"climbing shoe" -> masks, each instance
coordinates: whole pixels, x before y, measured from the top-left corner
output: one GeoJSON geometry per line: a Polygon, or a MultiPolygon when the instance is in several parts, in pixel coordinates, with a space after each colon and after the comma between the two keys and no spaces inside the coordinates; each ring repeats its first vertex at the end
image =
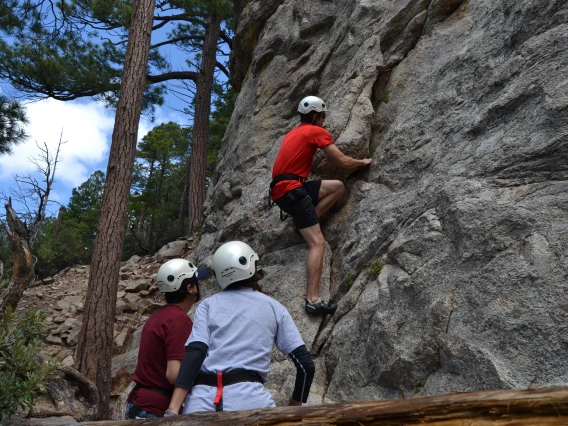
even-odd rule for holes
{"type": "Polygon", "coordinates": [[[305,311],[309,314],[318,315],[333,314],[337,309],[337,304],[330,305],[320,299],[314,303],[309,302],[306,298],[306,302],[305,311]]]}

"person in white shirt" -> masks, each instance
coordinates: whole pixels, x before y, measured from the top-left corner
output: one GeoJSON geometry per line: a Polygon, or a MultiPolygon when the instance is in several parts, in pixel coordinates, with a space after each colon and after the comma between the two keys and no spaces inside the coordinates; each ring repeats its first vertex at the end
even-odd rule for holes
{"type": "Polygon", "coordinates": [[[258,254],[244,242],[232,241],[221,246],[213,256],[213,272],[222,291],[204,300],[196,309],[193,328],[186,345],[186,349],[172,398],[165,416],[176,415],[184,402],[183,414],[206,411],[231,411],[275,407],[272,397],[264,388],[270,365],[272,348],[274,343],[283,354],[289,356],[296,366],[296,383],[288,405],[299,406],[307,401],[315,370],[313,361],[290,314],[284,306],[274,299],[263,293],[258,281],[264,276],[264,271],[257,269],[258,254]]]}

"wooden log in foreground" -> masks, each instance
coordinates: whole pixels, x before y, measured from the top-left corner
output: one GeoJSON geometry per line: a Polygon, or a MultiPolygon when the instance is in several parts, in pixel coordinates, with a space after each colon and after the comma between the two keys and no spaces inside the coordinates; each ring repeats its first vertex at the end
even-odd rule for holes
{"type": "Polygon", "coordinates": [[[404,399],[344,403],[298,407],[284,407],[233,412],[215,413],[202,413],[157,419],[88,423],[118,426],[243,425],[297,425],[301,424],[324,425],[434,425],[442,426],[521,425],[568,425],[568,387],[543,389],[513,390],[461,393],[404,399]]]}

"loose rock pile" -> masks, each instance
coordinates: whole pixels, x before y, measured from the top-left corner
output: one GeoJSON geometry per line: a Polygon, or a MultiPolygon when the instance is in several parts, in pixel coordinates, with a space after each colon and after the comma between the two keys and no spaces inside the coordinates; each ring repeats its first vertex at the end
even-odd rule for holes
{"type": "MultiPolygon", "coordinates": [[[[34,307],[46,311],[48,325],[44,340],[45,344],[39,356],[54,357],[62,368],[57,377],[47,385],[47,392],[37,402],[34,409],[35,424],[46,424],[46,417],[69,417],[68,421],[74,422],[88,419],[93,415],[92,396],[86,384],[74,378],[75,351],[81,327],[90,266],[75,266],[62,271],[57,275],[44,280],[26,291],[18,306],[17,311],[24,311],[34,307]]],[[[156,255],[143,257],[135,256],[122,264],[120,272],[119,290],[117,294],[116,319],[114,330],[113,363],[112,375],[113,379],[112,402],[129,386],[136,363],[140,334],[144,323],[155,310],[166,303],[156,284],[156,274],[161,264],[172,258],[185,256],[196,246],[192,241],[178,240],[165,245],[156,255]]],[[[17,419],[11,419],[12,423],[17,423],[17,419]]]]}

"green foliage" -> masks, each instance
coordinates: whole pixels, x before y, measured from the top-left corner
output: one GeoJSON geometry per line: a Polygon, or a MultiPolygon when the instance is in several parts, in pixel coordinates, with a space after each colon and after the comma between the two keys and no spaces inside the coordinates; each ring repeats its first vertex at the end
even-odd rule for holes
{"type": "Polygon", "coordinates": [[[349,291],[354,283],[356,279],[355,275],[350,273],[345,279],[342,284],[343,288],[345,291],[349,291]]]}
{"type": "Polygon", "coordinates": [[[34,400],[42,389],[43,383],[53,375],[56,365],[55,360],[49,360],[42,362],[37,359],[39,350],[42,345],[42,334],[45,323],[46,316],[43,311],[32,309],[26,311],[22,314],[15,313],[8,307],[0,321],[0,421],[14,413],[20,407],[25,407],[32,411],[34,400]]]}
{"type": "Polygon", "coordinates": [[[74,188],[61,223],[61,227],[56,237],[57,218],[47,216],[41,228],[38,242],[34,247],[34,254],[38,260],[35,266],[35,272],[39,277],[43,277],[56,274],[66,267],[78,264],[90,264],[99,216],[105,180],[105,174],[101,171],[95,171],[86,181],[77,188],[74,188]]]}
{"type": "Polygon", "coordinates": [[[129,227],[127,231],[123,256],[127,258],[134,254],[147,254],[158,249],[163,245],[179,236],[179,226],[178,222],[181,200],[187,180],[187,172],[186,159],[189,154],[189,149],[191,129],[183,128],[176,123],[170,122],[154,127],[143,139],[140,143],[137,152],[137,161],[134,168],[130,202],[128,211],[129,219],[129,227]]]}
{"type": "Polygon", "coordinates": [[[387,89],[382,89],[384,90],[379,91],[378,96],[378,101],[384,103],[388,103],[389,101],[389,93],[387,89]]]}
{"type": "Polygon", "coordinates": [[[0,221],[0,259],[3,263],[3,276],[0,280],[0,295],[7,286],[9,282],[12,265],[12,256],[10,247],[8,234],[5,231],[6,222],[0,221]]]}
{"type": "Polygon", "coordinates": [[[234,15],[232,1],[228,0],[170,0],[169,4],[173,6],[187,11],[190,15],[203,17],[209,15],[215,15],[219,16],[224,20],[230,19],[234,15]]]}
{"type": "Polygon", "coordinates": [[[427,381],[427,377],[425,378],[416,379],[413,385],[413,390],[414,394],[418,394],[424,387],[427,381]]]}
{"type": "Polygon", "coordinates": [[[9,100],[4,96],[0,95],[0,155],[4,154],[11,153],[11,146],[23,142],[27,137],[24,127],[28,122],[24,109],[17,100],[9,100]]]}
{"type": "MultiPolygon", "coordinates": [[[[10,36],[0,40],[0,77],[6,79],[18,90],[32,97],[51,97],[61,100],[70,100],[82,97],[95,97],[115,107],[119,94],[133,3],[129,0],[71,0],[64,2],[48,3],[41,0],[1,0],[0,5],[0,36],[4,33],[10,36]]],[[[166,87],[163,82],[180,78],[191,85],[199,69],[197,61],[202,47],[202,39],[208,16],[215,14],[222,18],[225,35],[230,38],[232,34],[233,4],[228,0],[174,0],[165,5],[169,19],[165,21],[157,21],[160,32],[165,30],[166,40],[152,46],[150,50],[148,74],[156,78],[149,78],[144,94],[143,107],[145,111],[151,111],[153,105],[162,105],[166,87]],[[185,53],[189,67],[181,71],[193,71],[186,73],[168,73],[175,70],[169,60],[172,48],[176,48],[185,53]]]]}
{"type": "Polygon", "coordinates": [[[368,267],[369,267],[369,275],[374,279],[376,279],[379,275],[384,265],[382,261],[380,259],[376,258],[371,263],[368,267]]]}
{"type": "MultiPolygon", "coordinates": [[[[65,32],[64,36],[50,37],[43,34],[20,38],[9,45],[4,42],[0,43],[0,77],[10,81],[15,88],[30,95],[39,94],[61,100],[71,100],[81,97],[92,97],[105,101],[109,104],[115,106],[119,96],[121,79],[123,71],[125,49],[108,42],[100,44],[83,39],[83,33],[65,32]]],[[[143,109],[147,110],[154,104],[163,105],[164,86],[160,85],[152,86],[147,85],[144,92],[143,109]]]]}
{"type": "Polygon", "coordinates": [[[98,213],[101,204],[105,181],[105,176],[104,172],[97,170],[82,184],[78,188],[74,188],[67,207],[68,217],[80,219],[83,221],[88,220],[91,225],[98,223],[98,213]]]}

